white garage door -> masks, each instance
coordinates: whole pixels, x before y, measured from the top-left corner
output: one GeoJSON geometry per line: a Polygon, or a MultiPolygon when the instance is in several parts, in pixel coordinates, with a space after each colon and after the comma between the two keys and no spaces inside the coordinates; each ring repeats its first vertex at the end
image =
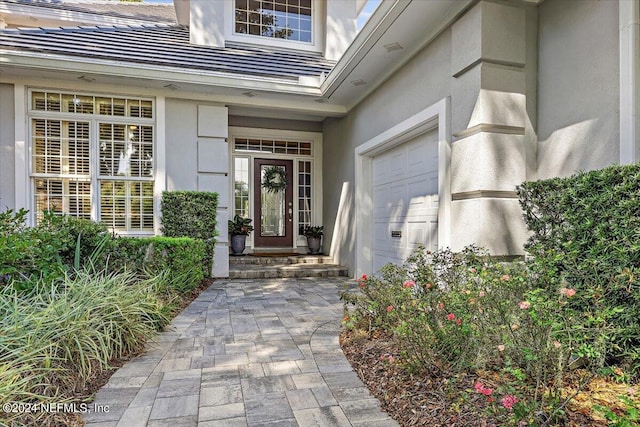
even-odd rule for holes
{"type": "Polygon", "coordinates": [[[415,247],[421,244],[432,250],[437,249],[438,185],[438,132],[436,128],[373,158],[373,203],[374,207],[373,218],[373,266],[375,271],[389,262],[401,264],[415,247]]]}

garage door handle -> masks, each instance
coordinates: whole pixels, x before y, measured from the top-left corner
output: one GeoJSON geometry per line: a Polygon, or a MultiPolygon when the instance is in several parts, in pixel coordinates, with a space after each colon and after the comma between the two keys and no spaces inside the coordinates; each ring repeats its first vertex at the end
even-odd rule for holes
{"type": "Polygon", "coordinates": [[[391,231],[391,237],[394,238],[401,238],[402,236],[402,232],[399,230],[393,230],[395,231],[391,231]]]}

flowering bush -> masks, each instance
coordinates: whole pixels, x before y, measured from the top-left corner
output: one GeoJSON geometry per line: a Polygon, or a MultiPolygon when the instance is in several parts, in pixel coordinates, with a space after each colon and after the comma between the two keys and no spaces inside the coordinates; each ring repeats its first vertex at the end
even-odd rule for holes
{"type": "MultiPolygon", "coordinates": [[[[498,262],[476,247],[468,247],[460,253],[444,250],[432,253],[421,248],[413,253],[402,266],[388,264],[375,276],[362,276],[358,292],[343,294],[350,321],[348,326],[370,330],[380,328],[392,334],[399,344],[401,351],[399,360],[409,369],[447,374],[490,369],[504,373],[504,384],[500,386],[499,403],[505,415],[531,419],[531,413],[546,414],[545,419],[557,417],[563,405],[560,392],[562,375],[577,364],[595,369],[603,365],[607,347],[611,346],[611,319],[616,313],[607,310],[595,294],[578,291],[565,283],[553,290],[539,287],[524,263],[498,262]],[[523,386],[532,391],[525,396],[517,393],[523,386]]],[[[494,389],[477,382],[475,391],[491,398],[494,389]]]]}

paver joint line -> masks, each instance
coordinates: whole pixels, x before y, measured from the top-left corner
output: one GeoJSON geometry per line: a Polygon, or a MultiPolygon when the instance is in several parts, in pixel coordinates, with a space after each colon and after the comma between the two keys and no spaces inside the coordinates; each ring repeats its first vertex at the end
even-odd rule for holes
{"type": "Polygon", "coordinates": [[[322,425],[352,426],[369,423],[398,426],[382,409],[353,371],[340,348],[338,339],[342,309],[339,293],[355,283],[344,278],[298,278],[288,279],[223,280],[215,282],[171,322],[167,332],[160,333],[142,356],[125,364],[96,395],[96,404],[109,405],[115,410],[107,414],[91,413],[84,416],[89,425],[111,424],[144,426],[169,425],[176,427],[183,425],[303,426],[322,425]]]}

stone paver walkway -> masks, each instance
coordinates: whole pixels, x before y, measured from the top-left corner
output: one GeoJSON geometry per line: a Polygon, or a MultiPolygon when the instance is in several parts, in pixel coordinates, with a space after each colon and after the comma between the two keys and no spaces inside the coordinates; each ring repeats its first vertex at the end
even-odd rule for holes
{"type": "Polygon", "coordinates": [[[380,410],[379,402],[369,392],[352,369],[341,350],[338,341],[341,320],[343,316],[339,293],[345,289],[345,279],[278,279],[217,281],[174,319],[167,331],[160,334],[145,354],[121,367],[96,395],[95,407],[108,407],[108,411],[92,412],[84,416],[87,427],[185,426],[397,426],[396,422],[380,410]]]}

